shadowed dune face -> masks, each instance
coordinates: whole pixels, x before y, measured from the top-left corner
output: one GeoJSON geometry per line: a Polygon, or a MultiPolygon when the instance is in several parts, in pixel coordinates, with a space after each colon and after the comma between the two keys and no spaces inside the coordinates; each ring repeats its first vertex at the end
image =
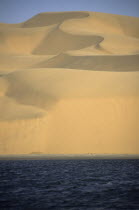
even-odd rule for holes
{"type": "Polygon", "coordinates": [[[106,153],[113,154],[139,154],[139,110],[138,112],[139,103],[139,18],[100,13],[92,12],[62,12],[60,13],[41,13],[22,23],[18,24],[4,24],[0,23],[0,154],[34,154],[34,152],[52,154],[106,153]]]}
{"type": "Polygon", "coordinates": [[[37,67],[46,68],[65,68],[78,69],[91,70],[93,69],[99,71],[139,71],[139,55],[125,55],[121,56],[119,55],[113,56],[109,55],[101,56],[103,55],[97,56],[74,56],[66,54],[61,54],[57,56],[46,61],[44,61],[36,65],[37,67]]]}
{"type": "Polygon", "coordinates": [[[103,39],[103,37],[93,35],[91,36],[75,35],[66,33],[56,28],[56,29],[49,33],[49,34],[40,44],[33,52],[33,54],[50,54],[54,55],[67,51],[72,50],[76,50],[91,46],[92,45],[96,45],[102,41],[103,39]]]}
{"type": "Polygon", "coordinates": [[[55,13],[42,13],[35,16],[28,20],[22,24],[22,27],[30,27],[28,28],[33,27],[38,27],[47,26],[55,24],[58,24],[64,21],[69,19],[73,19],[84,18],[89,16],[89,13],[87,12],[60,12],[62,13],[59,12],[55,13]]]}

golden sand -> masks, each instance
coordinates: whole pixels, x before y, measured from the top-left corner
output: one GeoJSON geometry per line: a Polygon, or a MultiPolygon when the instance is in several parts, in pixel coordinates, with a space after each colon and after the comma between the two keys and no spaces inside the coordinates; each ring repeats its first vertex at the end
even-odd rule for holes
{"type": "Polygon", "coordinates": [[[18,24],[6,24],[0,23],[0,154],[85,154],[89,153],[94,154],[139,154],[139,45],[139,18],[93,12],[62,12],[60,13],[42,13],[35,16],[25,22],[18,24]]]}

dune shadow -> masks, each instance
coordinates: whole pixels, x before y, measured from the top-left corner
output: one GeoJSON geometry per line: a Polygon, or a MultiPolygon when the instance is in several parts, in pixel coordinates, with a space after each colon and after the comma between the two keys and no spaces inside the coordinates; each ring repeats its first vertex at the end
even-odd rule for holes
{"type": "Polygon", "coordinates": [[[22,24],[22,27],[26,28],[31,27],[38,27],[47,26],[60,23],[64,21],[69,19],[73,19],[84,18],[89,16],[89,13],[87,12],[52,12],[50,13],[42,13],[32,17],[32,18],[28,20],[22,24]]]}

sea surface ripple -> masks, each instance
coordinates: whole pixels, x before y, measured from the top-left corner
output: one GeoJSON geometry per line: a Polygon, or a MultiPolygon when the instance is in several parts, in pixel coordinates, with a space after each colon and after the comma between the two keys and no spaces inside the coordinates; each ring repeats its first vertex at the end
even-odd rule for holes
{"type": "Polygon", "coordinates": [[[125,209],[130,210],[135,209],[139,210],[139,160],[134,159],[130,160],[111,159],[107,160],[102,159],[76,160],[71,160],[0,160],[0,209],[44,209],[48,210],[50,209],[67,210],[84,210],[91,209],[89,210],[125,209]]]}

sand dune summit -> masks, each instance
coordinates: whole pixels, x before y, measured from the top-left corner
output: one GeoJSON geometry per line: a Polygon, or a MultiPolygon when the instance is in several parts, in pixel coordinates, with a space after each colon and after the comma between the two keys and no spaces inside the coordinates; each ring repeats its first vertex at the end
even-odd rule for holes
{"type": "Polygon", "coordinates": [[[83,154],[87,153],[104,154],[139,154],[139,18],[93,12],[58,12],[56,13],[41,13],[22,23],[16,24],[8,24],[0,23],[0,154],[83,154]]]}

